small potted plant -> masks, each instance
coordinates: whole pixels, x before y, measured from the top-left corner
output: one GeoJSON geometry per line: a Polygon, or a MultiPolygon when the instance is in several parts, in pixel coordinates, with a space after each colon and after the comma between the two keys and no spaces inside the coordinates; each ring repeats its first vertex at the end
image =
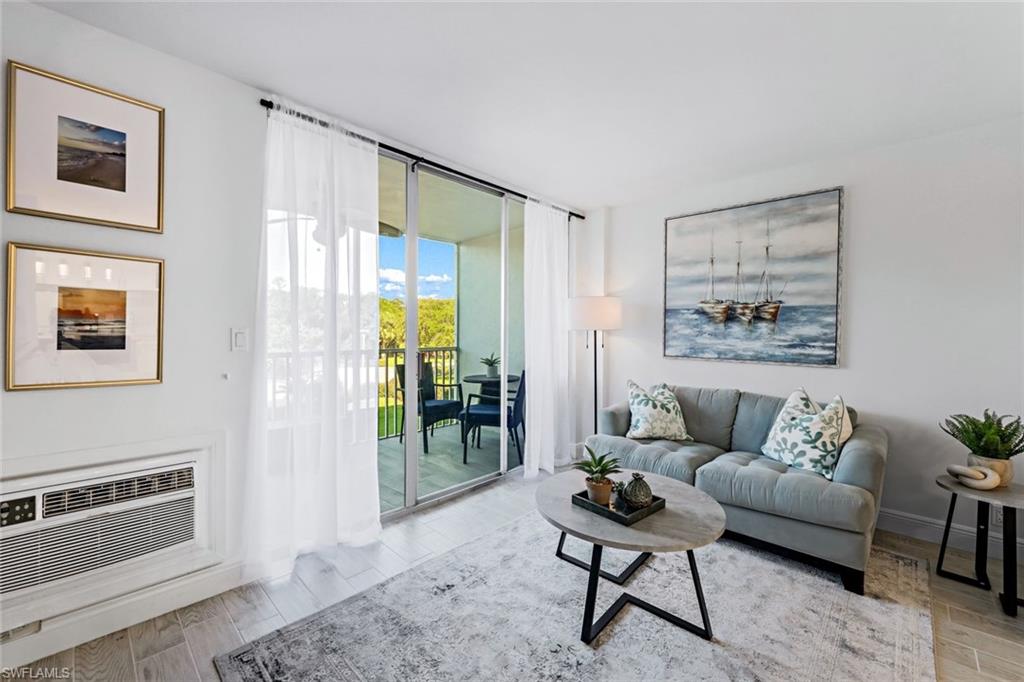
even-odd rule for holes
{"type": "Polygon", "coordinates": [[[575,468],[587,474],[586,483],[589,499],[596,504],[607,506],[612,492],[613,482],[608,476],[621,471],[618,465],[620,460],[610,457],[611,453],[598,456],[589,446],[585,446],[589,458],[575,464],[575,468]]]}
{"type": "Polygon", "coordinates": [[[999,475],[1001,488],[1007,486],[1013,478],[1013,467],[1010,458],[1024,451],[1024,428],[1020,416],[1012,419],[1010,415],[1001,416],[990,410],[985,410],[982,419],[963,414],[952,415],[939,427],[969,449],[968,466],[983,466],[991,469],[999,475]]]}
{"type": "Polygon", "coordinates": [[[613,483],[614,505],[615,508],[621,511],[627,510],[629,506],[623,495],[626,485],[625,481],[616,481],[613,483]]]}
{"type": "Polygon", "coordinates": [[[486,373],[487,377],[493,378],[498,376],[498,369],[501,362],[500,358],[496,357],[494,353],[492,353],[487,357],[481,358],[481,362],[486,368],[486,373]]]}

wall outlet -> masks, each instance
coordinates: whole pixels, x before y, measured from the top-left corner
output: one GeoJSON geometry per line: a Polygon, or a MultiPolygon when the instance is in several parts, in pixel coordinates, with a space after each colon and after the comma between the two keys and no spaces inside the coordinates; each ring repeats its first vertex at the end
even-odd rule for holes
{"type": "Polygon", "coordinates": [[[995,506],[991,508],[991,525],[994,527],[1002,527],[1003,523],[1003,508],[1000,506],[995,506]]]}

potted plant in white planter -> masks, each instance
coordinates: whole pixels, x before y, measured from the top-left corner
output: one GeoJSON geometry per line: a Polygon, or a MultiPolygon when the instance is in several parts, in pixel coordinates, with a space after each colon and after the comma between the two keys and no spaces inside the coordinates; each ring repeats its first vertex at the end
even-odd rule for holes
{"type": "Polygon", "coordinates": [[[609,502],[614,482],[607,476],[621,471],[618,459],[610,457],[611,453],[598,456],[590,447],[584,446],[590,457],[574,464],[575,468],[587,474],[586,483],[589,499],[596,504],[607,506],[609,502]]]}
{"type": "Polygon", "coordinates": [[[1010,415],[999,416],[994,411],[985,410],[981,419],[963,414],[952,415],[939,427],[969,449],[968,466],[983,466],[991,469],[999,475],[1001,488],[1007,486],[1013,478],[1013,466],[1010,458],[1024,451],[1024,428],[1020,416],[1012,419],[1010,415]]]}
{"type": "Polygon", "coordinates": [[[493,352],[487,357],[481,358],[481,362],[486,368],[486,376],[491,378],[498,377],[498,371],[501,361],[493,352]]]}

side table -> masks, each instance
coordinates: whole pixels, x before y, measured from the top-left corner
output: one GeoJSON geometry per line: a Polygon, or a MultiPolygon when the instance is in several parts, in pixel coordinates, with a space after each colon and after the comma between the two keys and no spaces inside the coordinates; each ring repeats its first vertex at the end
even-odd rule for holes
{"type": "Polygon", "coordinates": [[[962,485],[954,477],[943,474],[936,479],[937,484],[951,493],[951,497],[941,543],[936,572],[940,576],[987,590],[992,588],[987,572],[989,517],[991,505],[1002,506],[1003,512],[1003,591],[999,596],[1003,610],[1008,616],[1017,617],[1018,606],[1024,605],[1024,599],[1018,598],[1017,571],[1017,510],[1024,508],[1024,485],[1012,483],[1006,487],[989,490],[978,490],[962,485]],[[977,513],[974,578],[944,570],[943,565],[952,521],[958,496],[977,501],[977,513]]]}

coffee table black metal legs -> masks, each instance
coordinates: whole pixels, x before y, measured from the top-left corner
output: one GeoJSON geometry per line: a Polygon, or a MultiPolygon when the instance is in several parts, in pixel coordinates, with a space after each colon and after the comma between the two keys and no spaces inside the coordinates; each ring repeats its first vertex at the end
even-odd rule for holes
{"type": "MultiPolygon", "coordinates": [[[[941,543],[936,570],[937,575],[986,590],[991,590],[992,586],[987,572],[989,518],[990,506],[988,502],[978,501],[976,532],[974,578],[946,570],[943,566],[953,517],[958,495],[952,493],[941,543]]],[[[1002,608],[1007,615],[1016,617],[1019,605],[1024,605],[1024,599],[1017,597],[1017,580],[1016,509],[1012,507],[1003,507],[1003,575],[1004,585],[1003,592],[999,595],[1002,608]]]]}
{"type": "Polygon", "coordinates": [[[623,584],[651,554],[644,553],[619,575],[611,574],[601,570],[603,546],[594,543],[590,565],[561,553],[565,537],[563,533],[556,555],[565,560],[589,571],[589,577],[582,624],[581,639],[584,643],[590,644],[614,618],[625,605],[631,604],[661,618],[674,625],[708,640],[712,639],[713,635],[693,550],[687,551],[691,574],[701,615],[703,626],[699,626],[688,621],[628,593],[623,593],[595,622],[594,617],[599,578],[603,577],[617,584],[623,584]]]}
{"type": "MultiPolygon", "coordinates": [[[[652,555],[650,552],[645,552],[638,555],[636,559],[619,574],[614,574],[601,570],[600,576],[618,585],[624,585],[638,568],[646,562],[652,555]]],[[[562,531],[556,551],[556,557],[574,565],[589,571],[592,565],[575,557],[563,553],[563,548],[566,537],[566,533],[562,531]]]]}

